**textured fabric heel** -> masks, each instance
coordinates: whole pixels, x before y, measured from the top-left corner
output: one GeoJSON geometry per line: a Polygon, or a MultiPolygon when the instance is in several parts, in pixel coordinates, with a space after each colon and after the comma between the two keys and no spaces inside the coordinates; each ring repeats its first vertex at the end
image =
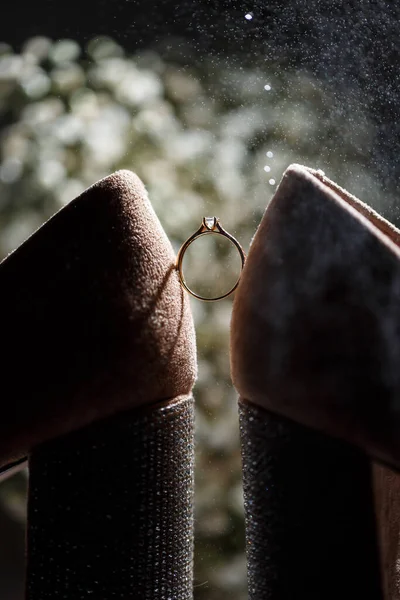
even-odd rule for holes
{"type": "Polygon", "coordinates": [[[240,399],[239,406],[245,499],[249,594],[249,600],[339,600],[353,600],[357,598],[376,600],[382,599],[379,568],[379,557],[375,527],[371,463],[359,450],[240,399]]]}
{"type": "Polygon", "coordinates": [[[186,396],[140,410],[126,411],[39,446],[29,455],[30,479],[28,517],[27,600],[102,598],[117,598],[141,600],[160,599],[188,600],[192,597],[193,516],[193,461],[194,407],[192,397],[186,396]]]}

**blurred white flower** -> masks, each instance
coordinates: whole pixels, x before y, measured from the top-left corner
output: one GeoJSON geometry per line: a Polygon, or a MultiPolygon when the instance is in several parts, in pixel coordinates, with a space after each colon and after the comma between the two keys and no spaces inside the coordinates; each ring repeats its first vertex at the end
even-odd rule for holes
{"type": "Polygon", "coordinates": [[[124,52],[122,48],[115,41],[110,38],[106,36],[98,36],[92,40],[88,43],[87,48],[88,53],[94,60],[98,61],[102,60],[106,58],[123,56],[124,52]]]}
{"type": "Polygon", "coordinates": [[[144,104],[149,105],[154,100],[161,96],[163,89],[162,83],[158,77],[150,71],[142,71],[131,66],[131,68],[125,70],[124,75],[116,86],[116,96],[117,100],[129,106],[138,106],[144,104]]]}
{"type": "Polygon", "coordinates": [[[25,59],[31,62],[36,62],[38,63],[46,59],[48,56],[52,46],[52,41],[45,37],[41,36],[37,36],[29,39],[23,46],[22,53],[25,59]]]}
{"type": "Polygon", "coordinates": [[[55,121],[53,129],[53,134],[57,141],[61,144],[69,145],[74,144],[80,141],[84,135],[85,126],[82,119],[72,114],[63,114],[55,121]]]}
{"type": "Polygon", "coordinates": [[[0,83],[4,81],[10,80],[14,80],[18,79],[22,72],[24,64],[23,57],[16,55],[5,55],[0,57],[0,83]]]}
{"type": "Polygon", "coordinates": [[[21,119],[22,122],[34,128],[42,124],[49,124],[62,114],[64,113],[65,109],[61,100],[54,97],[52,97],[45,100],[29,104],[22,110],[21,119]]]}
{"type": "Polygon", "coordinates": [[[231,139],[240,138],[247,140],[251,139],[257,132],[265,131],[268,127],[268,121],[266,112],[262,108],[255,106],[250,106],[248,107],[242,107],[232,111],[222,117],[221,130],[224,136],[231,139]]]}
{"type": "Polygon", "coordinates": [[[23,162],[31,156],[32,150],[32,145],[26,134],[27,134],[26,128],[17,123],[3,133],[3,141],[1,149],[5,159],[10,158],[18,159],[19,161],[23,162]]]}
{"type": "Polygon", "coordinates": [[[159,143],[166,147],[168,146],[168,141],[170,137],[175,135],[177,131],[183,131],[182,125],[174,114],[172,108],[164,101],[159,100],[148,107],[144,107],[137,115],[133,117],[132,122],[134,130],[141,134],[144,134],[153,138],[154,142],[159,143]]]}
{"type": "Polygon", "coordinates": [[[131,67],[124,58],[116,57],[112,57],[100,61],[88,70],[88,82],[96,88],[102,87],[106,87],[112,90],[117,86],[127,70],[126,69],[131,67]]]}
{"type": "Polygon", "coordinates": [[[75,41],[70,39],[64,39],[58,41],[54,43],[50,49],[49,54],[51,60],[56,64],[68,62],[76,61],[80,55],[81,51],[79,44],[75,41]]]}
{"type": "Polygon", "coordinates": [[[100,103],[98,94],[86,87],[82,87],[71,94],[70,99],[71,113],[77,117],[84,119],[92,119],[98,115],[100,103]]]}
{"type": "Polygon", "coordinates": [[[63,164],[59,161],[49,159],[51,160],[43,160],[38,162],[37,169],[37,178],[40,184],[45,188],[51,189],[57,187],[64,178],[65,176],[65,168],[63,164]]]}
{"type": "Polygon", "coordinates": [[[57,91],[63,94],[69,93],[81,87],[85,82],[85,75],[83,69],[79,65],[66,63],[67,64],[62,64],[52,71],[51,76],[52,79],[57,91]]]}
{"type": "Polygon", "coordinates": [[[170,155],[172,160],[175,164],[184,163],[197,159],[200,156],[211,154],[214,136],[210,131],[195,131],[185,130],[176,132],[174,136],[169,137],[162,140],[164,148],[170,155]]]}
{"type": "Polygon", "coordinates": [[[4,183],[9,184],[15,182],[20,176],[22,172],[23,168],[23,164],[21,160],[17,158],[13,157],[6,157],[0,165],[0,180],[4,183]]]}
{"type": "Polygon", "coordinates": [[[33,99],[38,99],[46,95],[49,91],[51,87],[51,80],[43,70],[39,68],[35,68],[32,72],[21,78],[21,86],[27,96],[33,99]]]}
{"type": "Polygon", "coordinates": [[[122,159],[126,151],[127,142],[130,131],[130,116],[127,110],[121,106],[115,105],[111,105],[102,109],[99,113],[98,117],[91,120],[86,123],[85,132],[83,142],[93,161],[100,166],[108,166],[112,164],[116,161],[122,159]]]}

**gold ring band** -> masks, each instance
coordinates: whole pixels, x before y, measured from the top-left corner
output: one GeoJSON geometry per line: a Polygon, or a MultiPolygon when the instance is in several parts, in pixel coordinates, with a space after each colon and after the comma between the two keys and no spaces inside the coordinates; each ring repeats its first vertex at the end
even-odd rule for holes
{"type": "Polygon", "coordinates": [[[230,295],[237,287],[240,281],[241,271],[234,286],[226,293],[217,297],[207,298],[195,293],[194,291],[189,288],[183,275],[182,268],[183,258],[186,251],[191,244],[202,235],[215,234],[221,235],[229,239],[238,251],[241,261],[241,270],[242,272],[246,260],[246,256],[239,242],[220,225],[218,217],[204,217],[201,225],[199,229],[184,242],[179,251],[177,257],[176,266],[181,284],[186,291],[193,296],[198,299],[209,302],[220,300],[230,295]]]}

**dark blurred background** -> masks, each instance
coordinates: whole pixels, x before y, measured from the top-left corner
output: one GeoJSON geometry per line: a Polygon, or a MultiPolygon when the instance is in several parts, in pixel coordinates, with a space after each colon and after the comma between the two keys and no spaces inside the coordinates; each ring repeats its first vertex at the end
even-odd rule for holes
{"type": "Polygon", "coordinates": [[[219,54],[249,65],[258,59],[277,64],[281,68],[304,69],[331,86],[334,97],[335,109],[339,114],[343,105],[351,102],[354,112],[369,111],[375,127],[375,142],[370,151],[370,163],[380,180],[390,186],[397,175],[397,147],[399,132],[398,110],[400,89],[398,73],[399,57],[399,31],[400,9],[399,3],[379,0],[293,0],[286,2],[275,0],[244,2],[234,0],[173,2],[169,0],[150,2],[127,0],[86,0],[80,3],[61,3],[54,0],[42,0],[32,3],[25,0],[16,0],[8,4],[0,24],[0,38],[18,49],[30,37],[42,35],[55,39],[68,37],[84,44],[97,35],[111,36],[129,52],[157,46],[166,50],[171,49],[171,38],[175,54],[180,54],[181,61],[193,64],[193,53],[188,57],[185,49],[188,42],[200,62],[205,55],[219,54]],[[252,14],[252,19],[243,24],[243,14],[252,14]]]}
{"type": "MultiPolygon", "coordinates": [[[[88,0],[75,4],[41,0],[34,3],[15,0],[5,8],[0,24],[0,254],[5,257],[47,218],[94,181],[121,167],[136,171],[147,186],[154,207],[175,248],[199,225],[204,214],[217,214],[223,223],[247,248],[265,208],[287,166],[294,161],[319,169],[398,224],[400,213],[397,196],[399,172],[399,74],[400,6],[393,2],[288,1],[150,2],[88,0]]],[[[192,303],[197,329],[199,356],[199,378],[196,388],[197,414],[196,526],[195,598],[208,600],[247,599],[242,496],[236,398],[229,375],[229,327],[231,299],[214,304],[192,303]]],[[[27,472],[0,485],[0,597],[5,600],[22,600],[25,512],[27,472]]],[[[220,247],[213,245],[190,257],[194,285],[204,283],[204,274],[221,285],[236,273],[237,263],[220,247]]]]}

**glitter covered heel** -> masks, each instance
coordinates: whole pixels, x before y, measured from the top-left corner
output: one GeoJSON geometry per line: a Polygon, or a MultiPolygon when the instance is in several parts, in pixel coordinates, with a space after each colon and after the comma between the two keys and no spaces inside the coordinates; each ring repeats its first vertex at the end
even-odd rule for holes
{"type": "Polygon", "coordinates": [[[142,410],[126,411],[99,421],[80,430],[44,444],[33,451],[30,457],[30,469],[28,547],[27,596],[29,600],[57,598],[79,599],[84,598],[164,599],[189,600],[192,596],[193,515],[193,441],[194,407],[192,397],[181,397],[142,410]]]}
{"type": "Polygon", "coordinates": [[[249,600],[306,598],[310,600],[329,600],[363,598],[378,600],[382,599],[372,482],[372,464],[362,452],[348,445],[265,410],[241,398],[239,405],[245,507],[249,600]]]}

